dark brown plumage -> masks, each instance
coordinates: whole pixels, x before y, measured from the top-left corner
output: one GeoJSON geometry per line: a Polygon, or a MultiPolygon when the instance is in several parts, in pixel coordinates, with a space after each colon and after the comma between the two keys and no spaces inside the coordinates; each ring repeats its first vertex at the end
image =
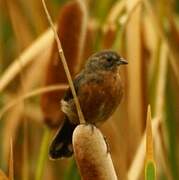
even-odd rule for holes
{"type": "MultiPolygon", "coordinates": [[[[86,122],[97,125],[104,121],[108,119],[116,109],[120,102],[123,94],[123,88],[121,80],[119,73],[119,65],[126,64],[128,63],[115,52],[110,50],[105,50],[90,56],[83,70],[78,74],[74,80],[74,85],[86,122]]],[[[72,147],[72,134],[74,129],[79,122],[78,115],[76,109],[75,103],[70,89],[68,89],[65,94],[61,102],[62,106],[62,111],[66,114],[62,127],[58,131],[56,135],[51,144],[49,153],[51,158],[56,159],[62,157],[67,157],[71,156],[73,152],[72,147]]]]}

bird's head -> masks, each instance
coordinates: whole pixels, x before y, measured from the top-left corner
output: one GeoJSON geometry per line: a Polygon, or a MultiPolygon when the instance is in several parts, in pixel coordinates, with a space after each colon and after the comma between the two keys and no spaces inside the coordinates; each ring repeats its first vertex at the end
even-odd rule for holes
{"type": "Polygon", "coordinates": [[[98,52],[89,57],[86,66],[87,69],[90,70],[94,71],[97,70],[112,71],[117,69],[120,65],[128,64],[128,62],[119,56],[115,51],[109,50],[105,50],[98,52]]]}

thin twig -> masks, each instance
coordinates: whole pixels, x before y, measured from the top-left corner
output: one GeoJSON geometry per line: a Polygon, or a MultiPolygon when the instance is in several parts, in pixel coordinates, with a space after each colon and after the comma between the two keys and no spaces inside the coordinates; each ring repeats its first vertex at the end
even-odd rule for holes
{"type": "Polygon", "coordinates": [[[40,88],[27,93],[20,97],[12,101],[5,106],[0,112],[0,119],[4,114],[5,113],[9,110],[9,109],[18,104],[22,101],[26,99],[40,94],[49,92],[59,90],[64,90],[68,88],[68,85],[62,84],[60,85],[54,85],[40,88]]]}
{"type": "Polygon", "coordinates": [[[14,165],[13,150],[13,142],[11,137],[10,140],[10,146],[9,161],[9,180],[14,180],[14,165]]]}
{"type": "Polygon", "coordinates": [[[83,114],[81,110],[80,104],[77,97],[75,89],[73,83],[69,70],[64,54],[61,44],[60,40],[59,40],[57,32],[50,16],[48,11],[44,0],[42,0],[43,6],[47,17],[51,27],[54,33],[55,39],[57,44],[59,55],[61,59],[62,63],[64,67],[65,72],[69,83],[69,85],[71,89],[74,99],[77,109],[77,111],[79,118],[80,123],[85,123],[85,120],[83,114]]]}

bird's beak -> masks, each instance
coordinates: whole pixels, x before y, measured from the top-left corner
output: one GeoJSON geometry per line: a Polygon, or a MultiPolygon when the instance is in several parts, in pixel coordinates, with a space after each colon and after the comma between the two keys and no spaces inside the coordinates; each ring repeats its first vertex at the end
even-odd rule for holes
{"type": "Polygon", "coordinates": [[[119,65],[124,65],[129,63],[125,60],[126,59],[121,58],[120,59],[117,63],[119,65]]]}

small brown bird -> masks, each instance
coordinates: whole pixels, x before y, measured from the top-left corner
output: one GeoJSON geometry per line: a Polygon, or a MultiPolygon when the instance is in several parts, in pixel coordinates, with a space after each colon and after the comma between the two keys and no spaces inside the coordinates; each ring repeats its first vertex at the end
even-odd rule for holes
{"type": "MultiPolygon", "coordinates": [[[[95,55],[90,56],[84,68],[75,78],[73,82],[86,122],[96,125],[108,119],[116,109],[120,102],[123,94],[123,87],[119,73],[119,66],[128,63],[124,59],[120,57],[117,53],[111,50],[106,50],[93,54],[95,55]]],[[[72,143],[72,135],[75,128],[79,123],[79,120],[74,100],[70,88],[66,92],[63,99],[61,100],[62,110],[65,114],[65,117],[62,125],[52,142],[49,153],[51,158],[55,159],[63,157],[69,157],[73,154],[72,143]]]]}

